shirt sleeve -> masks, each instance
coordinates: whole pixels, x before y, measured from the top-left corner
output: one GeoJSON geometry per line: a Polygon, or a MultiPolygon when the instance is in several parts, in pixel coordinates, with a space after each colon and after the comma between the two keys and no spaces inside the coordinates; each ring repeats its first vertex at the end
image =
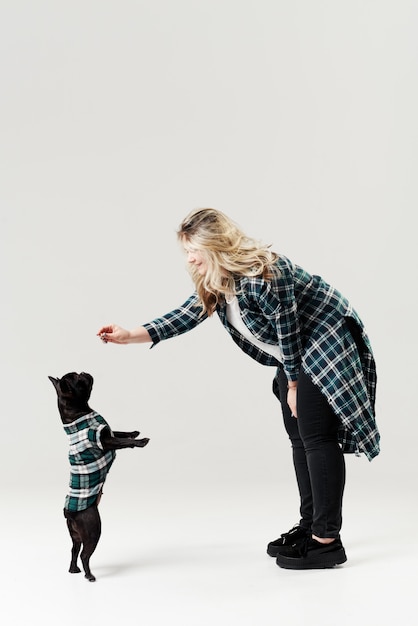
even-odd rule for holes
{"type": "Polygon", "coordinates": [[[274,327],[277,334],[277,340],[283,355],[283,367],[289,381],[294,381],[298,379],[303,350],[301,338],[296,297],[295,299],[293,268],[289,260],[279,263],[281,275],[271,281],[261,281],[259,297],[259,305],[263,314],[274,327]]]}
{"type": "Polygon", "coordinates": [[[150,335],[154,345],[163,340],[171,338],[184,333],[190,331],[207,318],[207,314],[202,314],[202,307],[199,303],[199,299],[196,292],[189,297],[183,305],[165,315],[143,325],[150,335]]]}

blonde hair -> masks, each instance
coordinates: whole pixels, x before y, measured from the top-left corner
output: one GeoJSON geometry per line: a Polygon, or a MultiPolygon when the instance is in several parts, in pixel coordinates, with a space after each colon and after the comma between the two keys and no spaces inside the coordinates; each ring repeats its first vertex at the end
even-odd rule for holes
{"type": "Polygon", "coordinates": [[[270,250],[270,246],[264,245],[251,238],[247,237],[233,221],[220,211],[210,208],[193,210],[182,222],[177,233],[178,238],[182,244],[202,253],[207,261],[207,271],[203,277],[192,263],[189,269],[203,308],[202,313],[212,315],[218,305],[226,296],[235,294],[235,277],[240,276],[260,276],[267,280],[271,280],[275,271],[274,267],[278,255],[270,250]]]}

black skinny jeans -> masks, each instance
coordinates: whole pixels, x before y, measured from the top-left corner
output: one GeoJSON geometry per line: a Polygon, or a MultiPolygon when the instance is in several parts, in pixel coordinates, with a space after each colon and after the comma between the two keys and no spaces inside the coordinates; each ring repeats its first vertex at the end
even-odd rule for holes
{"type": "Polygon", "coordinates": [[[324,396],[302,370],[299,376],[297,392],[297,404],[298,418],[292,417],[287,401],[287,379],[282,369],[279,374],[279,384],[273,383],[273,391],[281,402],[284,424],[292,445],[293,459],[300,496],[301,526],[311,530],[312,534],[322,538],[333,538],[338,537],[342,522],[342,501],[345,482],[345,463],[343,454],[338,442],[339,421],[329,406],[324,396]]]}

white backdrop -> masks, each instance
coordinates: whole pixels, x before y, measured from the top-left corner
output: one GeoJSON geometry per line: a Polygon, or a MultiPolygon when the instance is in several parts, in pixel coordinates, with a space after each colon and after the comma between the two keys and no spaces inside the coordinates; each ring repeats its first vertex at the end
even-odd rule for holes
{"type": "Polygon", "coordinates": [[[2,431],[1,478],[5,487],[24,491],[43,479],[62,499],[67,479],[67,444],[59,422],[54,391],[46,376],[84,370],[96,377],[91,404],[117,429],[139,428],[152,441],[145,450],[120,452],[111,488],[130,481],[137,485],[217,485],[229,481],[241,484],[293,481],[290,454],[277,403],[270,390],[274,370],[257,365],[238,350],[215,318],[191,333],[148,350],[148,346],[104,346],[95,335],[100,326],[111,321],[132,328],[180,305],[193,289],[174,233],[183,216],[195,207],[212,206],[230,215],[248,234],[267,242],[312,273],[319,273],[350,299],[365,323],[375,351],[379,380],[377,414],[382,436],[382,454],[374,463],[349,458],[352,480],[368,487],[371,477],[395,485],[415,473],[416,410],[412,403],[416,341],[416,228],[411,224],[417,201],[417,3],[405,0],[195,0],[96,0],[48,1],[0,0],[1,99],[1,151],[2,431]]]}

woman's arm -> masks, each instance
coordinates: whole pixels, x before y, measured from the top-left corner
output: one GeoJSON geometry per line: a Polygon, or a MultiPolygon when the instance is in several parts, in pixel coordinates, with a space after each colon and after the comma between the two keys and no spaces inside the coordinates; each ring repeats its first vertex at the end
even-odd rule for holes
{"type": "Polygon", "coordinates": [[[105,343],[109,342],[118,344],[139,343],[151,342],[155,344],[162,340],[176,336],[191,330],[207,318],[207,315],[201,315],[202,308],[199,302],[196,292],[181,306],[163,316],[132,330],[127,330],[117,325],[113,324],[104,326],[99,330],[97,334],[105,343]]]}
{"type": "Polygon", "coordinates": [[[278,344],[281,349],[283,357],[283,365],[290,387],[297,383],[303,351],[300,329],[297,303],[295,298],[293,268],[287,259],[281,256],[280,271],[280,276],[276,276],[270,281],[262,281],[258,286],[258,304],[263,314],[270,322],[275,329],[278,344]]]}
{"type": "Polygon", "coordinates": [[[127,330],[115,324],[104,326],[99,330],[97,334],[102,340],[105,343],[127,344],[132,343],[144,343],[152,341],[151,337],[146,329],[142,326],[132,330],[127,330]]]}

